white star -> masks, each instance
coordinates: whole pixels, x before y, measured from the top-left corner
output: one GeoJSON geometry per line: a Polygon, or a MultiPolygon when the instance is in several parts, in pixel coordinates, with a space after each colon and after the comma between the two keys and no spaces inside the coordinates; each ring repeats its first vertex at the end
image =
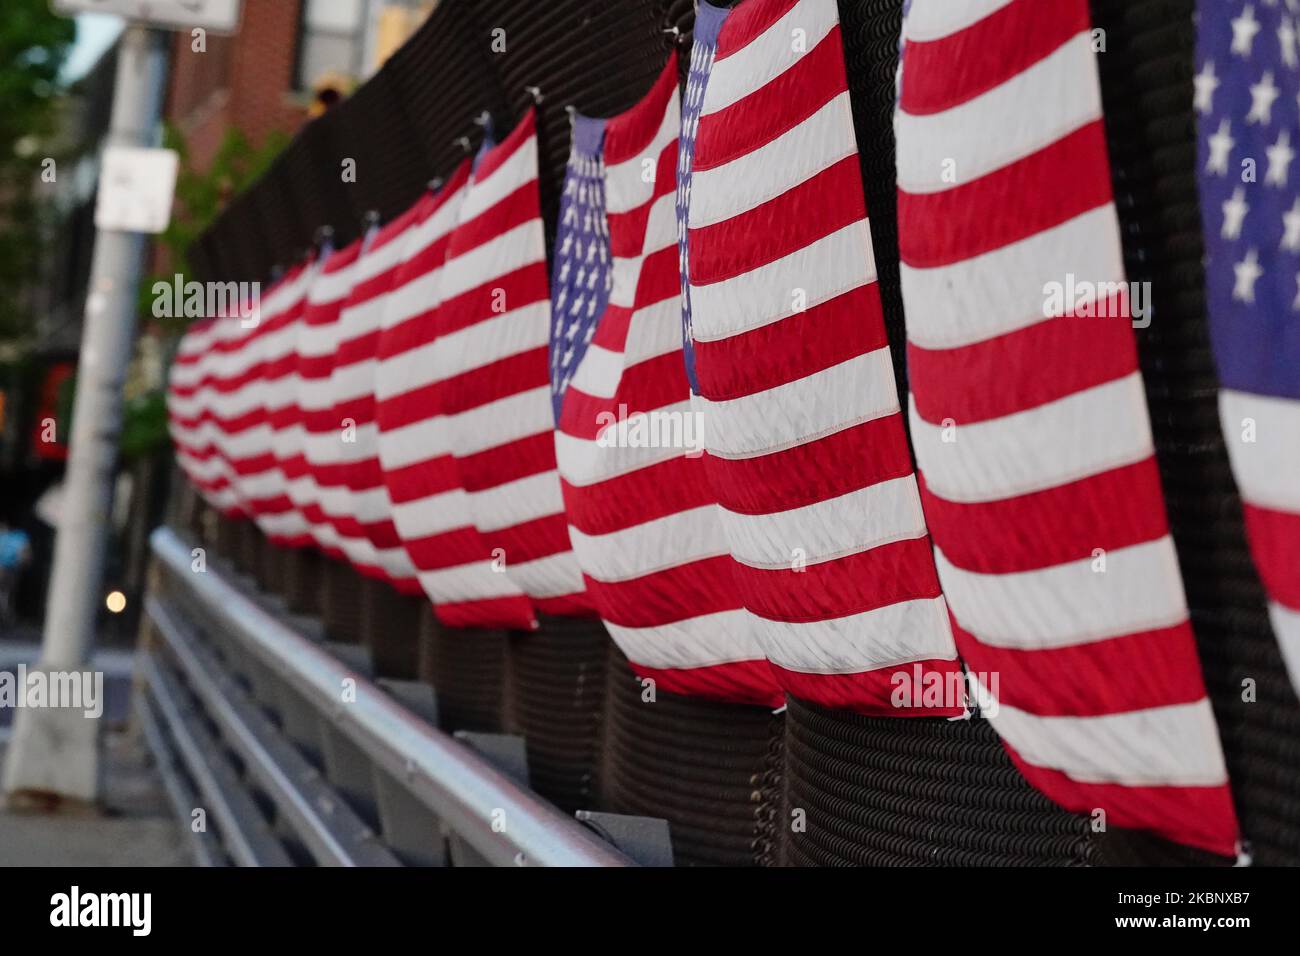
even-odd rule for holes
{"type": "Polygon", "coordinates": [[[1255,283],[1263,274],[1263,270],[1258,263],[1258,255],[1256,250],[1252,248],[1248,252],[1246,258],[1234,266],[1236,281],[1233,293],[1233,299],[1247,303],[1254,303],[1255,299],[1254,290],[1255,283]]]}
{"type": "Polygon", "coordinates": [[[1244,201],[1244,187],[1237,186],[1231,199],[1224,202],[1221,207],[1224,215],[1224,219],[1221,231],[1221,237],[1230,240],[1235,240],[1239,238],[1244,220],[1249,211],[1249,205],[1244,201]]]}
{"type": "Polygon", "coordinates": [[[1245,57],[1250,57],[1254,38],[1261,28],[1259,22],[1254,19],[1253,6],[1248,3],[1240,16],[1232,20],[1233,39],[1231,51],[1245,57]]]}
{"type": "Polygon", "coordinates": [[[1280,90],[1275,85],[1272,72],[1267,70],[1260,82],[1251,86],[1252,105],[1249,113],[1246,118],[1247,124],[1258,122],[1266,125],[1271,122],[1271,112],[1273,104],[1280,94],[1280,90]]]}
{"type": "Polygon", "coordinates": [[[1206,165],[1206,171],[1226,175],[1228,171],[1228,163],[1231,152],[1235,145],[1235,141],[1232,137],[1229,119],[1223,118],[1216,133],[1209,137],[1210,155],[1206,165]]]}
{"type": "Polygon", "coordinates": [[[1289,17],[1282,16],[1280,25],[1277,32],[1282,58],[1286,65],[1294,68],[1298,65],[1296,45],[1297,35],[1295,28],[1289,17]]]}
{"type": "Polygon", "coordinates": [[[1298,273],[1296,277],[1297,285],[1298,289],[1296,297],[1293,303],[1293,311],[1300,311],[1300,273],[1298,273]]]}
{"type": "Polygon", "coordinates": [[[1281,245],[1282,250],[1300,253],[1300,196],[1297,196],[1291,209],[1282,216],[1285,228],[1284,235],[1281,245]]]}
{"type": "Polygon", "coordinates": [[[1214,94],[1221,82],[1215,74],[1215,69],[1213,61],[1207,61],[1203,66],[1201,72],[1197,74],[1194,80],[1195,86],[1195,109],[1203,115],[1212,112],[1214,94]]]}
{"type": "Polygon", "coordinates": [[[1296,154],[1289,144],[1289,132],[1283,129],[1279,134],[1277,141],[1265,151],[1269,161],[1269,168],[1264,182],[1283,188],[1287,185],[1289,166],[1296,154]]]}

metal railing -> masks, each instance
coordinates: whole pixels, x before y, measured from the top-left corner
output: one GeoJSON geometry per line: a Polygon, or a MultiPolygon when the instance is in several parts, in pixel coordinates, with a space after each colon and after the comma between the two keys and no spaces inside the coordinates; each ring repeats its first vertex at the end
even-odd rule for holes
{"type": "Polygon", "coordinates": [[[195,564],[190,544],[164,526],[150,538],[156,565],[146,608],[152,638],[141,668],[146,693],[140,705],[155,744],[169,739],[197,794],[209,810],[231,859],[240,864],[281,864],[300,859],[325,865],[464,864],[563,866],[627,866],[633,862],[586,827],[519,784],[466,745],[439,730],[401,698],[417,689],[371,679],[253,598],[211,565],[195,564]]]}

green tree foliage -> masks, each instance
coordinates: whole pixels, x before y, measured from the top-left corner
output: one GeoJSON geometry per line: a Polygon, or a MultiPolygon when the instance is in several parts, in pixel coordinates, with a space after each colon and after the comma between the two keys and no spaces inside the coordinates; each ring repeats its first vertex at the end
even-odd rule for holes
{"type": "Polygon", "coordinates": [[[5,0],[0,7],[0,340],[27,331],[32,317],[24,313],[26,298],[22,292],[33,276],[40,251],[37,245],[40,208],[32,196],[32,185],[41,172],[41,142],[50,134],[57,115],[58,75],[76,33],[72,20],[52,14],[48,0],[5,0]]]}

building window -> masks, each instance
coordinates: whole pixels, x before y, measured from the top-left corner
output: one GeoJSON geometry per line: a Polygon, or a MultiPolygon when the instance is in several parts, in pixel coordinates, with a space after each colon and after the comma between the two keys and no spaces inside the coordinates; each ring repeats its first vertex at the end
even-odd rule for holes
{"type": "Polygon", "coordinates": [[[344,77],[353,78],[360,75],[364,66],[365,0],[304,0],[296,81],[299,90],[312,90],[320,81],[344,77]]]}

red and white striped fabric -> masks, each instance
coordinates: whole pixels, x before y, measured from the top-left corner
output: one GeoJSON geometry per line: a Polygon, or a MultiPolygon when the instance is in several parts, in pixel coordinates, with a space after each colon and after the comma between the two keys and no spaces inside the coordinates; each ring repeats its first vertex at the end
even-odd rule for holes
{"type": "Polygon", "coordinates": [[[262,298],[254,326],[242,343],[242,359],[234,376],[225,382],[235,416],[226,422],[224,449],[233,473],[242,511],[250,517],[256,517],[276,495],[275,461],[269,417],[274,397],[274,380],[284,363],[284,355],[292,341],[293,323],[304,301],[310,273],[306,265],[299,265],[271,286],[262,298]]]}
{"type": "Polygon", "coordinates": [[[489,627],[532,628],[536,623],[530,601],[498,565],[494,567],[488,547],[474,527],[469,502],[451,453],[449,426],[440,408],[439,380],[432,357],[437,336],[441,278],[449,240],[467,193],[469,162],[464,163],[438,193],[420,199],[391,289],[382,309],[375,388],[377,449],[392,507],[394,526],[441,624],[450,627],[489,627]]]}
{"type": "Polygon", "coordinates": [[[298,412],[302,425],[300,444],[288,450],[290,456],[282,465],[289,487],[289,497],[306,521],[311,538],[324,554],[340,560],[346,559],[337,531],[324,514],[318,475],[339,457],[344,431],[334,412],[331,376],[342,330],[339,316],[353,285],[354,267],[359,258],[362,242],[358,239],[325,259],[310,288],[297,343],[298,412]]]}
{"type": "MultiPolygon", "coordinates": [[[[604,182],[612,276],[610,300],[564,392],[555,446],[572,542],[594,604],[636,673],[669,692],[778,707],[784,701],[755,633],[754,622],[738,597],[733,560],[699,452],[688,445],[623,441],[640,421],[683,422],[691,417],[689,384],[684,373],[675,213],[675,175],[680,121],[675,54],[648,95],[632,109],[606,122],[604,130],[604,182]]],[[[569,182],[582,189],[586,177],[577,173],[593,163],[577,139],[570,165],[576,172],[569,182]]]]}
{"type": "Polygon", "coordinates": [[[209,462],[215,452],[200,433],[203,423],[203,409],[199,394],[204,372],[205,357],[215,333],[216,319],[205,318],[194,321],[181,337],[171,367],[166,401],[169,421],[169,430],[175,449],[177,463],[190,481],[207,501],[210,484],[216,477],[209,462]]]}
{"type": "Polygon", "coordinates": [[[751,0],[730,11],[700,3],[686,103],[679,191],[686,205],[688,296],[698,408],[704,419],[710,479],[721,506],[743,598],[782,687],[800,698],[870,714],[897,716],[956,716],[965,713],[962,675],[936,573],[907,443],[876,279],[835,0],[751,0]]]}
{"type": "Polygon", "coordinates": [[[415,569],[400,541],[392,519],[392,506],[379,461],[375,393],[378,348],[386,296],[393,286],[420,209],[419,203],[368,238],[354,270],[352,290],[340,315],[340,339],[331,376],[334,420],[346,429],[334,463],[321,469],[320,478],[323,511],[336,529],[343,549],[359,573],[387,581],[404,594],[421,593],[415,569]]]}
{"type": "Polygon", "coordinates": [[[1088,813],[1105,810],[1107,825],[1149,829],[1172,840],[1232,855],[1238,832],[1217,730],[1201,677],[1174,546],[1169,536],[1127,299],[1051,304],[1051,289],[1077,282],[1125,282],[1086,0],[915,0],[905,24],[901,97],[896,117],[901,271],[908,323],[912,434],[940,573],[962,657],[998,703],[988,716],[1028,781],[1067,809],[1088,813]]]}
{"type": "Polygon", "coordinates": [[[294,510],[282,465],[285,445],[285,431],[297,418],[297,343],[308,296],[319,265],[313,261],[300,266],[275,293],[272,317],[267,321],[260,340],[261,370],[261,400],[264,416],[251,438],[256,464],[242,480],[249,513],[269,540],[285,546],[299,546],[306,543],[307,526],[301,515],[294,510]]]}
{"type": "MultiPolygon", "coordinates": [[[[579,565],[571,550],[555,456],[548,358],[550,313],[544,233],[538,194],[538,156],[534,114],[530,109],[509,137],[480,156],[447,247],[447,261],[440,278],[435,340],[430,351],[449,443],[475,526],[514,584],[531,598],[537,611],[558,615],[591,614],[579,565]]],[[[447,555],[457,566],[481,561],[475,548],[447,555]]]]}

